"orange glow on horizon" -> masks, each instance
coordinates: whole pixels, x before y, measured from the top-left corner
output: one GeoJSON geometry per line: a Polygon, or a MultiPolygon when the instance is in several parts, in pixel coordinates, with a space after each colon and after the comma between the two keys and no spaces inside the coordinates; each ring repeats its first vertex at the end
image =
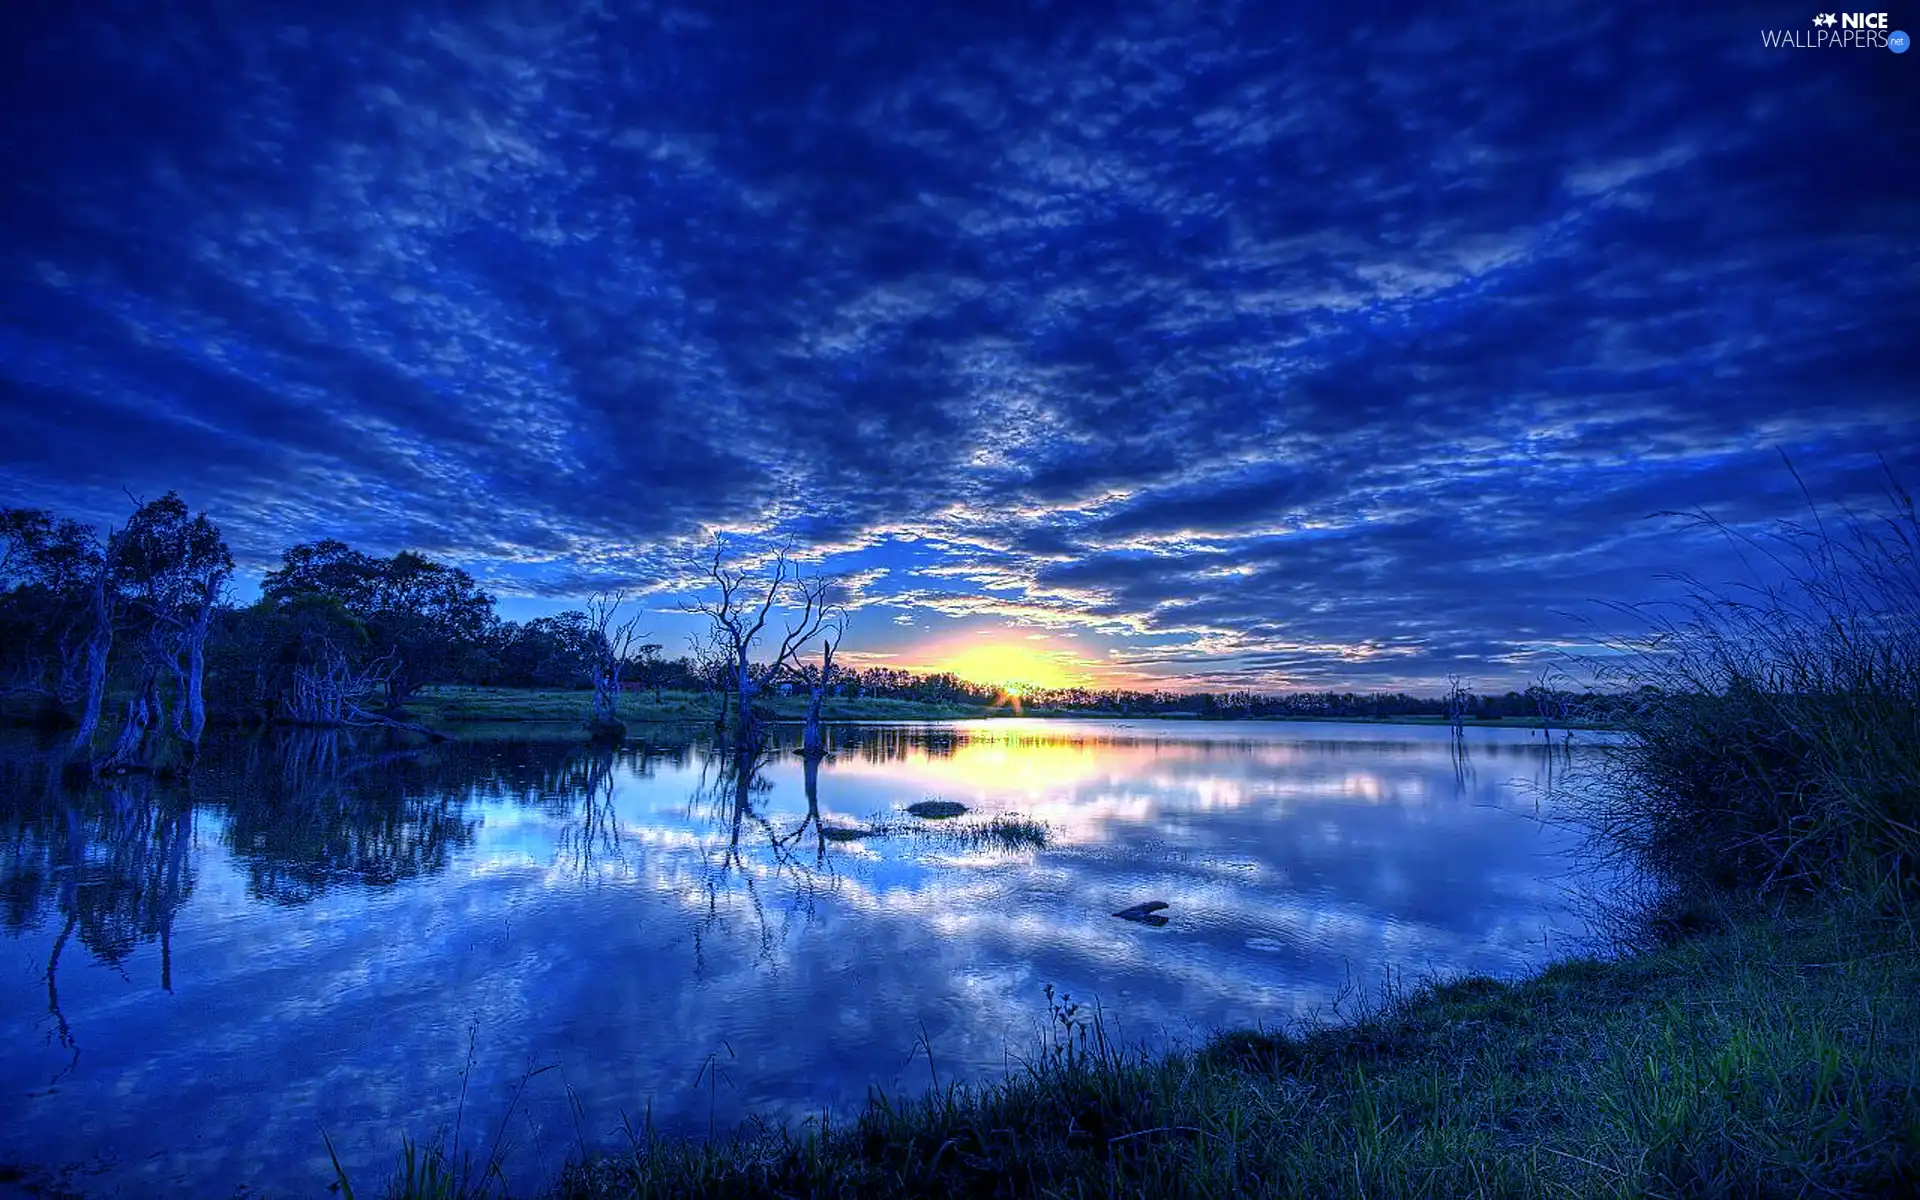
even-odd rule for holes
{"type": "Polygon", "coordinates": [[[1060,661],[1064,656],[1057,653],[1039,652],[1024,643],[971,640],[930,656],[928,670],[950,673],[968,682],[995,688],[1015,702],[1025,693],[1032,690],[1065,687],[1087,682],[1086,676],[1072,672],[1060,661]]]}

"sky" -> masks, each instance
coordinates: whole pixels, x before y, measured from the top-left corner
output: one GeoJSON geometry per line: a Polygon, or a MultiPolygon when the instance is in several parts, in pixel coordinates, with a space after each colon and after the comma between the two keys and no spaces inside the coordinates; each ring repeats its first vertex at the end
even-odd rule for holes
{"type": "MultiPolygon", "coordinates": [[[[61,3],[19,0],[0,15],[0,500],[107,522],[170,488],[221,524],[250,587],[289,544],[332,536],[382,554],[411,547],[471,569],[515,619],[569,608],[598,587],[628,588],[654,640],[681,645],[693,552],[718,533],[744,562],[785,540],[846,588],[855,665],[971,666],[1024,680],[1215,690],[1433,688],[1450,672],[1501,687],[1590,648],[1611,604],[1663,595],[1673,571],[1718,572],[1725,556],[1656,511],[1704,508],[1741,528],[1805,511],[1783,452],[1823,500],[1872,500],[1885,465],[1909,484],[1920,474],[1919,58],[1885,46],[1767,46],[1821,33],[1806,5],[1486,4],[1439,7],[1241,2],[638,3],[61,3]]],[[[1920,8],[1887,19],[1920,31],[1920,8]]]]}

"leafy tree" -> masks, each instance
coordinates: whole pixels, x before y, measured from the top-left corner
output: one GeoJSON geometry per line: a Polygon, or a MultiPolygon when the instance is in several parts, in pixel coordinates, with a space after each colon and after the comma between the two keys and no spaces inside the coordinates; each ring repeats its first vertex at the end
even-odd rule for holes
{"type": "Polygon", "coordinates": [[[326,539],[317,543],[296,545],[283,553],[282,567],[265,575],[262,586],[263,599],[277,605],[302,595],[324,595],[337,600],[349,610],[364,617],[376,610],[377,578],[381,569],[381,560],[362,553],[335,539],[326,539]]]}
{"type": "Polygon", "coordinates": [[[113,628],[104,593],[96,606],[94,592],[104,591],[106,558],[102,544],[92,527],[39,510],[0,508],[0,692],[40,697],[49,711],[78,721],[91,737],[88,711],[96,713],[100,692],[88,689],[97,662],[102,687],[113,628]]]}
{"type": "Polygon", "coordinates": [[[397,654],[400,666],[388,679],[388,707],[398,711],[421,684],[456,673],[484,646],[495,617],[492,599],[465,570],[446,566],[405,550],[385,562],[377,578],[375,609],[367,620],[377,642],[397,654]]]}
{"type": "Polygon", "coordinates": [[[370,641],[366,652],[376,657],[391,657],[392,667],[384,675],[388,711],[397,711],[426,682],[450,677],[484,657],[496,639],[493,600],[465,570],[442,564],[409,550],[384,559],[371,556],[332,539],[293,547],[284,553],[282,566],[266,575],[262,584],[263,600],[281,611],[305,597],[326,597],[365,627],[370,641]]]}
{"type": "Polygon", "coordinates": [[[122,611],[137,653],[137,684],[129,701],[119,741],[109,761],[119,765],[143,765],[151,759],[150,739],[164,719],[161,679],[171,679],[176,690],[171,732],[195,755],[206,723],[204,688],[207,641],[215,611],[235,566],[219,530],[204,513],[193,515],[177,493],[169,492],[161,498],[141,505],[109,542],[111,572],[122,601],[122,611]]]}
{"type": "Polygon", "coordinates": [[[651,690],[656,703],[660,700],[663,687],[672,675],[675,664],[664,661],[660,656],[665,646],[659,643],[644,643],[634,649],[627,668],[630,677],[637,687],[651,690]]]}

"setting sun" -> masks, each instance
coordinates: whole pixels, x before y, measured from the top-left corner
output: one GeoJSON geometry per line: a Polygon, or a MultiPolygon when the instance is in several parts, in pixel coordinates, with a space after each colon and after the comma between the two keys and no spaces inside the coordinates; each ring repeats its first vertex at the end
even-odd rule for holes
{"type": "Polygon", "coordinates": [[[935,669],[948,671],[970,682],[999,688],[1016,697],[1026,690],[1067,686],[1077,681],[1063,669],[1054,656],[1036,652],[1023,646],[1000,643],[972,643],[934,661],[935,669]]]}

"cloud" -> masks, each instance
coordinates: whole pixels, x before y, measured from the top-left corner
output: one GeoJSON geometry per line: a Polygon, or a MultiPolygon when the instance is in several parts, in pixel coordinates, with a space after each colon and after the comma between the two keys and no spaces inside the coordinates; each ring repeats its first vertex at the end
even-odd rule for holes
{"type": "Polygon", "coordinates": [[[474,564],[493,586],[559,599],[610,579],[665,592],[687,582],[672,556],[716,530],[804,541],[899,617],[1077,626],[1119,648],[1187,642],[1270,681],[1443,673],[1469,651],[1494,671],[1578,632],[1553,612],[1589,599],[1633,598],[1696,551],[1647,529],[1646,511],[1707,504],[1747,522],[1792,512],[1797,496],[1770,448],[1789,448],[1817,492],[1870,493],[1877,451],[1910,476],[1920,457],[1914,340],[1891,314],[1920,310],[1920,276],[1888,239],[1915,216],[1889,63],[1762,49],[1749,14],[1499,6],[1456,21],[1219,5],[880,8],[837,23],[807,12],[681,10],[612,1],[495,8],[347,5],[323,24],[188,5],[114,24],[77,9],[21,22],[0,143],[12,147],[0,217],[0,496],[106,520],[123,513],[123,493],[176,489],[213,512],[247,563],[269,563],[287,543],[331,534],[386,550],[411,545],[474,564]]]}

